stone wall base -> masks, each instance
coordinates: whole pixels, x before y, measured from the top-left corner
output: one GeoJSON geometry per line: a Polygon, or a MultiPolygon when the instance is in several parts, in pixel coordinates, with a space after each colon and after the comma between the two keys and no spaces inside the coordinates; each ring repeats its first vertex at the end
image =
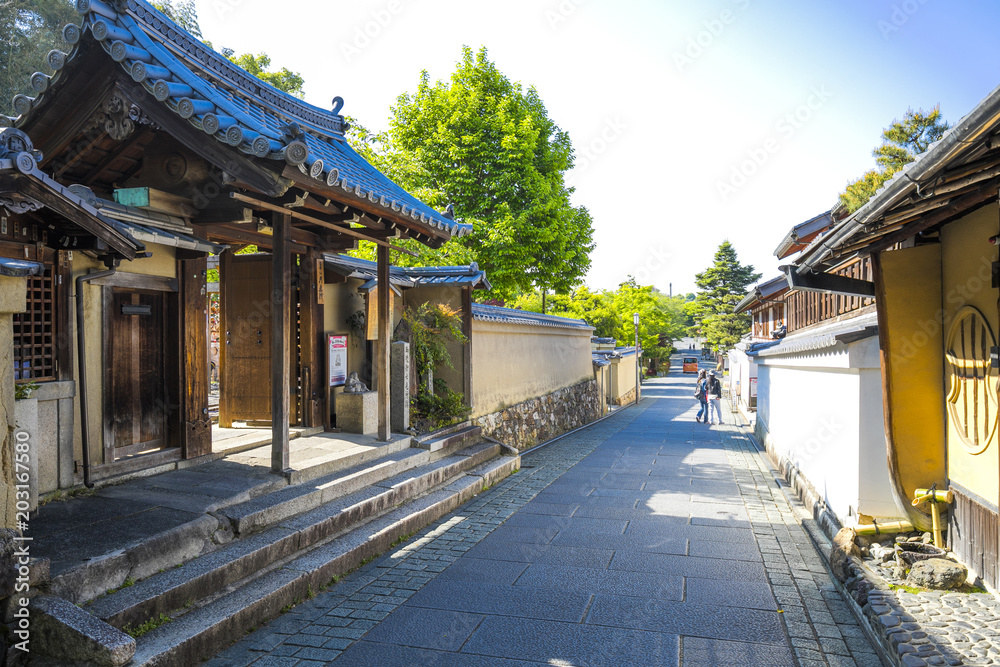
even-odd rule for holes
{"type": "Polygon", "coordinates": [[[636,388],[633,388],[621,396],[611,402],[614,404],[619,406],[633,404],[636,400],[636,388]]]}
{"type": "Polygon", "coordinates": [[[544,396],[528,400],[496,412],[472,419],[473,423],[481,426],[484,435],[521,450],[526,449],[591,422],[601,417],[599,386],[595,380],[589,380],[573,386],[555,391],[544,396]]]}

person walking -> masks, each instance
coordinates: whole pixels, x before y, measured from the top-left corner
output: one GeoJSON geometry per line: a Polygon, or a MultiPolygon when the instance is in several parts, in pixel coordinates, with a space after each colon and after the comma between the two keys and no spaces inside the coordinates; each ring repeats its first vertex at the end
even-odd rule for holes
{"type": "Polygon", "coordinates": [[[708,411],[707,418],[708,424],[722,423],[721,402],[721,398],[722,392],[721,383],[716,376],[716,371],[713,370],[708,373],[707,386],[708,411]],[[715,416],[713,417],[713,411],[715,416]]]}
{"type": "Polygon", "coordinates": [[[707,402],[708,390],[708,383],[706,371],[703,369],[699,371],[696,385],[695,396],[700,404],[700,409],[696,416],[696,422],[701,423],[703,417],[707,423],[709,414],[709,410],[707,402]]]}

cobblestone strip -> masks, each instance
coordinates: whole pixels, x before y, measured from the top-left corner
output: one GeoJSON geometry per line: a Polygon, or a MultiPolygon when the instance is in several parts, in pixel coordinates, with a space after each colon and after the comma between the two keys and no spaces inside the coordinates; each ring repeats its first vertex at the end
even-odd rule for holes
{"type": "Polygon", "coordinates": [[[798,663],[802,667],[879,667],[882,663],[838,589],[802,523],[801,508],[794,507],[783,492],[766,460],[742,427],[727,424],[718,428],[749,516],[754,533],[798,663]]]}
{"type": "Polygon", "coordinates": [[[905,667],[920,667],[927,665],[1000,665],[1000,601],[990,594],[972,594],[933,592],[910,593],[899,591],[872,590],[868,595],[868,603],[864,608],[865,615],[872,621],[896,663],[905,667]]]}
{"type": "Polygon", "coordinates": [[[648,397],[637,407],[623,410],[600,422],[523,457],[521,470],[423,530],[411,541],[345,577],[329,590],[301,604],[247,636],[206,663],[206,667],[283,666],[307,667],[323,665],[335,660],[347,647],[370,630],[427,583],[598,446],[640,416],[656,400],[648,397]]]}

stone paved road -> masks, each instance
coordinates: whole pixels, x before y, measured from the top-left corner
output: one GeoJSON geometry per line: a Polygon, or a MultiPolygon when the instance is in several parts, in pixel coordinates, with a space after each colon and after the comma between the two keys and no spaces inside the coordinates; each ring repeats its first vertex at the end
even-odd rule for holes
{"type": "Polygon", "coordinates": [[[419,533],[416,537],[240,641],[208,663],[213,667],[409,665],[452,667],[535,665],[780,665],[877,667],[880,661],[834,587],[798,516],[743,428],[729,424],[710,428],[694,422],[693,379],[676,373],[645,385],[643,402],[522,458],[522,470],[419,533]]]}

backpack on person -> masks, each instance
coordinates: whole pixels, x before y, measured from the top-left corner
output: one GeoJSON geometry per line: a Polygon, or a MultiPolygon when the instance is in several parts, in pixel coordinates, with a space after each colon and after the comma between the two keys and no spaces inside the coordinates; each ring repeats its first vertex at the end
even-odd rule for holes
{"type": "Polygon", "coordinates": [[[696,386],[694,393],[694,397],[699,400],[705,400],[707,389],[707,385],[705,380],[699,380],[696,386]]]}

